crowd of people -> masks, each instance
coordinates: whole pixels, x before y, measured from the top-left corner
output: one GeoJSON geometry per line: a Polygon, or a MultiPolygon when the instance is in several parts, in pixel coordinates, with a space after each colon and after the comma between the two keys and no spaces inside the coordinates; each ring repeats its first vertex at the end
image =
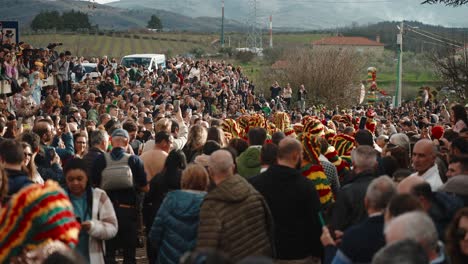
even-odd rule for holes
{"type": "Polygon", "coordinates": [[[71,53],[54,51],[60,43],[52,43],[45,49],[34,49],[28,44],[4,45],[0,51],[1,78],[12,86],[11,93],[0,95],[0,263],[116,263],[121,256],[124,263],[137,263],[136,249],[144,244],[149,263],[448,263],[468,263],[468,130],[467,105],[438,98],[422,103],[410,99],[400,107],[390,108],[382,104],[360,105],[347,109],[308,105],[311,100],[304,85],[296,88],[273,81],[269,96],[265,96],[240,68],[222,61],[173,57],[166,62],[167,68],[147,69],[145,65],[133,65],[129,69],[106,56],[99,58],[94,76],[83,67],[86,58],[73,57],[71,53]],[[49,76],[53,76],[56,85],[42,86],[49,76]]]}

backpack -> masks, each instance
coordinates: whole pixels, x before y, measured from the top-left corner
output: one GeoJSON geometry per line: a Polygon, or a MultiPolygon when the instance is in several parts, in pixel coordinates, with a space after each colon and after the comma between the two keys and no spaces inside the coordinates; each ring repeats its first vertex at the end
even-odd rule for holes
{"type": "Polygon", "coordinates": [[[124,156],[119,160],[112,160],[110,153],[104,153],[106,164],[106,168],[102,171],[101,176],[102,174],[100,188],[106,191],[111,190],[117,190],[133,188],[133,175],[130,167],[128,164],[129,157],[132,155],[125,153],[124,152],[124,156]]]}

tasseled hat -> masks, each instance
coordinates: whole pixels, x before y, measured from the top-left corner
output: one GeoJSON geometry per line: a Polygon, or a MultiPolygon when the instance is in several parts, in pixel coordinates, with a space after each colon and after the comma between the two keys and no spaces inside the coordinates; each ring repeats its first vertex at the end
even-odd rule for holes
{"type": "Polygon", "coordinates": [[[304,152],[304,158],[301,170],[301,174],[305,177],[313,181],[318,194],[320,199],[321,204],[326,207],[333,202],[333,195],[330,183],[324,172],[323,168],[319,159],[320,151],[320,144],[318,141],[318,136],[313,135],[310,133],[303,133],[300,137],[304,152]]]}
{"type": "Polygon", "coordinates": [[[10,263],[12,258],[20,255],[25,251],[36,249],[54,241],[60,241],[72,248],[78,244],[78,239],[80,227],[73,212],[73,207],[66,192],[55,182],[51,181],[46,181],[44,185],[34,184],[28,185],[12,196],[0,214],[0,238],[0,263],[10,263]]]}

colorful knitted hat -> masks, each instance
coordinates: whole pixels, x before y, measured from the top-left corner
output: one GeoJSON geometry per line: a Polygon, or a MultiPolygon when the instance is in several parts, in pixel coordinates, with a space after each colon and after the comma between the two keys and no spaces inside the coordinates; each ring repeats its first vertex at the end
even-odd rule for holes
{"type": "Polygon", "coordinates": [[[335,130],[329,128],[325,130],[325,137],[329,143],[330,141],[331,143],[331,141],[333,138],[334,136],[335,138],[336,134],[335,130]]]}
{"type": "Polygon", "coordinates": [[[342,182],[347,174],[350,168],[350,164],[344,160],[340,157],[335,149],[333,145],[328,145],[327,151],[324,155],[330,162],[334,164],[337,169],[338,174],[340,182],[342,182]]]}
{"type": "Polygon", "coordinates": [[[319,136],[322,137],[325,135],[324,126],[318,119],[310,119],[309,121],[304,124],[303,133],[309,133],[315,136],[319,136]]]}
{"type": "Polygon", "coordinates": [[[27,186],[11,197],[6,206],[0,213],[0,263],[9,263],[11,258],[22,254],[24,250],[31,250],[53,241],[58,240],[73,248],[77,245],[80,226],[73,212],[73,207],[67,195],[64,191],[56,182],[50,181],[46,181],[44,185],[34,184],[27,186]]]}
{"type": "Polygon", "coordinates": [[[355,145],[355,140],[352,136],[344,134],[338,134],[332,139],[332,143],[331,143],[335,148],[339,156],[344,159],[349,163],[351,159],[351,152],[355,145]]]}
{"type": "Polygon", "coordinates": [[[310,133],[303,133],[300,137],[303,146],[304,152],[304,158],[301,170],[301,174],[305,177],[313,181],[314,183],[322,205],[326,206],[330,205],[333,201],[333,195],[330,183],[324,172],[323,168],[318,158],[320,151],[320,144],[318,141],[318,137],[313,135],[310,133]]]}

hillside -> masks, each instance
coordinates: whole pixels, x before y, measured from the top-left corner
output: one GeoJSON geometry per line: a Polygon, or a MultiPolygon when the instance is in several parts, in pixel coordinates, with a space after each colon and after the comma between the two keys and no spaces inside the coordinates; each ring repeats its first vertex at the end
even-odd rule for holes
{"type": "MultiPolygon", "coordinates": [[[[360,25],[373,24],[381,21],[402,20],[413,20],[420,21],[426,24],[441,25],[453,27],[468,27],[468,5],[455,8],[438,5],[421,5],[422,0],[369,1],[335,0],[257,0],[257,22],[260,27],[267,27],[269,15],[273,15],[273,23],[274,27],[300,28],[304,30],[337,28],[356,23],[360,25]]],[[[177,0],[173,1],[153,0],[119,0],[108,4],[115,7],[136,9],[157,7],[159,9],[180,13],[182,15],[193,17],[209,16],[213,17],[221,15],[221,0],[177,0]]],[[[252,9],[250,0],[225,0],[225,16],[230,19],[246,22],[252,9]]]]}
{"type": "MultiPolygon", "coordinates": [[[[150,8],[138,9],[125,9],[104,5],[97,4],[95,9],[88,7],[89,2],[85,1],[63,0],[2,0],[2,7],[0,10],[0,17],[4,20],[19,20],[21,29],[28,28],[30,23],[36,14],[44,10],[56,10],[60,12],[73,9],[79,11],[87,13],[90,17],[91,23],[98,25],[100,29],[126,30],[133,28],[140,28],[145,27],[151,15],[156,14],[162,21],[163,25],[166,30],[171,30],[201,32],[212,32],[219,31],[221,23],[220,19],[203,17],[195,18],[181,15],[173,12],[154,9],[150,8]]],[[[225,20],[226,30],[237,31],[241,31],[246,28],[239,22],[231,20],[225,20]]]]}

